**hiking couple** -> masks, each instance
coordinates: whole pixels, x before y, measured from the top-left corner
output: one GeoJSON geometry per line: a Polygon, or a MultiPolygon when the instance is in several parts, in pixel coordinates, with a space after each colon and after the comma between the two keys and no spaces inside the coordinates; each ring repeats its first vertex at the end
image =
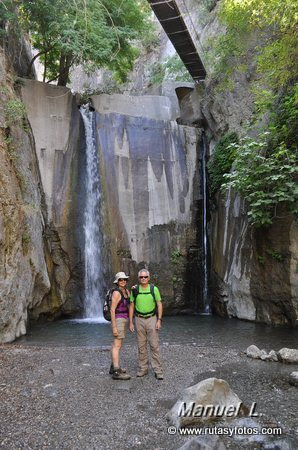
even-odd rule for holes
{"type": "Polygon", "coordinates": [[[138,272],[138,285],[132,287],[132,293],[126,288],[129,277],[123,272],[116,273],[114,283],[119,287],[113,292],[111,306],[111,323],[114,340],[111,352],[112,358],[110,373],[115,380],[127,380],[131,378],[125,369],[121,368],[119,355],[123,340],[126,334],[127,323],[129,319],[129,328],[132,333],[134,330],[133,318],[135,314],[135,322],[137,335],[138,351],[139,369],[137,373],[137,377],[142,377],[148,374],[149,361],[147,347],[147,342],[149,342],[151,353],[151,362],[155,375],[158,380],[163,380],[163,372],[160,358],[158,333],[161,327],[162,317],[162,305],[160,293],[157,287],[149,284],[150,278],[149,270],[143,269],[138,272]]]}

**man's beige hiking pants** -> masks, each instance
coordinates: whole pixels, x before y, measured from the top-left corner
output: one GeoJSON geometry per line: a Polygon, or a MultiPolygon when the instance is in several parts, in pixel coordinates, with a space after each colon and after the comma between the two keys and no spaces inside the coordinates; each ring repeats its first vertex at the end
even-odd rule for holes
{"type": "Polygon", "coordinates": [[[139,364],[139,368],[140,372],[148,372],[149,360],[147,346],[147,342],[149,342],[151,353],[151,364],[155,373],[159,374],[163,373],[159,351],[159,342],[158,329],[156,331],[157,315],[147,318],[136,317],[135,320],[137,335],[138,348],[139,364]]]}

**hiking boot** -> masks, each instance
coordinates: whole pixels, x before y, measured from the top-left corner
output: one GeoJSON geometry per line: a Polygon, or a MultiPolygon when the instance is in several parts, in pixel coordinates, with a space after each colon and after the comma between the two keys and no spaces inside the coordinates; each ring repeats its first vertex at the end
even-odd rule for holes
{"type": "Polygon", "coordinates": [[[164,378],[163,374],[161,373],[155,373],[155,378],[158,380],[163,380],[164,378]]]}
{"type": "Polygon", "coordinates": [[[116,380],[127,380],[131,379],[131,376],[129,374],[125,373],[123,373],[119,370],[115,370],[112,376],[113,379],[116,380]]]}
{"type": "Polygon", "coordinates": [[[148,370],[139,370],[137,373],[137,377],[142,377],[148,374],[148,370]]]}
{"type": "MultiPolygon", "coordinates": [[[[109,374],[111,375],[113,374],[115,370],[113,365],[112,363],[109,370],[109,374]]],[[[125,373],[128,371],[124,368],[120,368],[117,370],[123,373],[125,373]]]]}

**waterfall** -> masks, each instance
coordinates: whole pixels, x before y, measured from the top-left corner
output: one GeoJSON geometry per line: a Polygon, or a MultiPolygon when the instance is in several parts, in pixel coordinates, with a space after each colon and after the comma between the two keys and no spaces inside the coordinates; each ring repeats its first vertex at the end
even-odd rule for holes
{"type": "Polygon", "coordinates": [[[206,138],[203,133],[201,144],[201,153],[202,151],[201,160],[202,186],[203,208],[202,231],[202,248],[203,252],[202,257],[202,264],[203,276],[202,285],[203,307],[203,314],[210,314],[210,309],[209,288],[208,283],[209,279],[208,274],[208,245],[207,222],[207,178],[206,157],[207,149],[206,142],[206,138]]]}
{"type": "Polygon", "coordinates": [[[85,267],[84,290],[84,317],[89,320],[93,320],[104,321],[102,314],[102,304],[104,296],[103,273],[103,268],[101,251],[102,247],[101,216],[100,212],[101,202],[101,187],[99,169],[99,161],[95,137],[95,113],[89,109],[89,105],[83,105],[80,109],[84,124],[85,129],[86,151],[86,201],[84,215],[84,228],[85,248],[84,253],[85,267]]]}

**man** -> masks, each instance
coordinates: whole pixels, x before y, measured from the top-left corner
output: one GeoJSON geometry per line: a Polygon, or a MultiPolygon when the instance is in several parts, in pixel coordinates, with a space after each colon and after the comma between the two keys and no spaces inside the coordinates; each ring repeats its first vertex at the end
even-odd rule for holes
{"type": "Polygon", "coordinates": [[[149,270],[143,269],[138,272],[139,285],[132,288],[130,296],[129,318],[130,324],[130,331],[134,332],[133,317],[135,312],[135,320],[137,335],[138,349],[139,365],[139,369],[137,373],[137,377],[142,377],[148,374],[149,359],[148,357],[147,342],[149,342],[151,353],[151,362],[155,375],[158,380],[163,380],[163,371],[160,358],[159,349],[159,338],[158,333],[161,328],[163,310],[160,293],[157,287],[149,284],[150,278],[149,270]]]}

